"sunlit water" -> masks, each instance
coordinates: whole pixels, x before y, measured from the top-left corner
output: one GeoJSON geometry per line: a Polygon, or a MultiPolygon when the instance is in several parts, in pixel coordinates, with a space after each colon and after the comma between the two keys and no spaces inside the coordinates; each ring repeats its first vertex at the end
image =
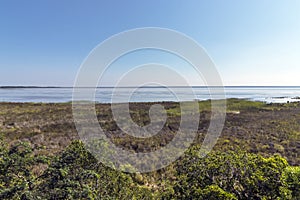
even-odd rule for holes
{"type": "MultiPolygon", "coordinates": [[[[215,94],[210,94],[211,91],[205,87],[192,87],[194,94],[189,93],[188,89],[183,87],[161,88],[154,87],[152,88],[146,87],[148,88],[139,88],[134,91],[134,93],[130,94],[130,88],[119,88],[115,94],[113,95],[114,88],[97,88],[96,90],[95,101],[102,103],[108,103],[112,102],[112,96],[114,100],[113,102],[124,102],[128,101],[132,102],[150,102],[173,101],[207,100],[208,99],[217,99],[223,97],[219,93],[215,94]],[[128,95],[131,97],[128,99],[128,95]]],[[[259,101],[279,103],[298,101],[300,101],[300,87],[224,87],[225,94],[225,98],[236,98],[247,99],[255,101],[259,101]]],[[[73,88],[0,88],[0,102],[68,102],[72,101],[72,96],[73,88]]]]}

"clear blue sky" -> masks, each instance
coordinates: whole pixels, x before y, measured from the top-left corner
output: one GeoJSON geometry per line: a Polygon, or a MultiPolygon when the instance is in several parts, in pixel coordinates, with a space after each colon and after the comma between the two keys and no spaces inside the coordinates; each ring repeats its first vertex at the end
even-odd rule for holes
{"type": "Polygon", "coordinates": [[[179,0],[165,1],[161,0],[143,1],[139,0],[121,1],[50,0],[46,1],[34,0],[21,1],[13,0],[1,0],[0,5],[0,85],[51,85],[72,86],[79,66],[91,50],[102,41],[112,35],[129,29],[143,27],[161,27],[173,29],[184,33],[193,38],[205,48],[214,61],[223,79],[225,85],[300,85],[300,1],[294,0],[251,0],[246,1],[232,0],[183,1],[179,0]]]}

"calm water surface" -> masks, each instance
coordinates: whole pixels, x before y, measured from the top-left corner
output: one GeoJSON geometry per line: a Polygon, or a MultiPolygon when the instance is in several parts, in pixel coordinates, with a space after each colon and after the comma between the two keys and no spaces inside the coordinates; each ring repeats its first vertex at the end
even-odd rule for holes
{"type": "MultiPolygon", "coordinates": [[[[148,88],[137,88],[128,101],[132,102],[145,102],[166,101],[193,100],[199,100],[216,99],[220,97],[217,95],[210,95],[209,90],[205,87],[193,87],[194,95],[190,95],[185,87],[174,87],[169,89],[165,88],[156,88],[158,87],[148,88]]],[[[300,86],[298,87],[225,87],[225,98],[240,98],[258,101],[280,103],[290,101],[300,101],[300,86]]],[[[0,88],[0,102],[68,102],[72,101],[72,96],[73,88],[0,88]]],[[[101,103],[110,103],[112,100],[113,88],[97,88],[96,91],[95,100],[101,103]]],[[[128,96],[130,89],[126,88],[119,88],[117,93],[114,94],[114,102],[122,102],[127,101],[124,97],[128,96]]]]}

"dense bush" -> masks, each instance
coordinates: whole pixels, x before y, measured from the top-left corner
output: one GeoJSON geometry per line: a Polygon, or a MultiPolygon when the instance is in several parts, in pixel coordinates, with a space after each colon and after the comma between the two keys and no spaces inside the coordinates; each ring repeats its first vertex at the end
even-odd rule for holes
{"type": "Polygon", "coordinates": [[[288,167],[287,167],[283,173],[282,179],[286,182],[286,186],[291,192],[291,196],[294,197],[298,197],[296,198],[300,199],[300,168],[299,166],[295,167],[290,167],[292,166],[288,167]]]}
{"type": "Polygon", "coordinates": [[[241,151],[221,152],[213,152],[202,159],[199,155],[199,148],[195,146],[189,149],[185,156],[167,168],[153,173],[143,174],[130,174],[117,171],[98,163],[96,159],[85,149],[83,143],[75,140],[63,153],[51,159],[34,155],[31,146],[25,143],[18,143],[8,148],[2,141],[0,148],[0,199],[7,199],[222,199],[292,199],[300,199],[300,167],[290,167],[285,159],[277,155],[267,158],[254,154],[241,151]],[[40,174],[33,173],[35,166],[48,163],[48,167],[40,174]],[[153,176],[156,172],[163,178],[158,179],[153,176]]]}
{"type": "Polygon", "coordinates": [[[141,187],[134,183],[130,175],[117,171],[97,163],[97,161],[84,147],[83,143],[79,141],[74,141],[60,156],[54,159],[48,168],[39,179],[39,183],[35,187],[35,192],[30,195],[33,196],[38,196],[42,199],[131,199],[134,197],[138,197],[142,199],[147,198],[151,198],[151,194],[148,190],[141,187]]]}
{"type": "Polygon", "coordinates": [[[0,199],[8,199],[12,198],[17,199],[22,197],[25,191],[32,190],[35,181],[35,177],[33,173],[33,168],[39,164],[48,162],[48,159],[42,156],[33,156],[33,150],[29,144],[27,143],[20,142],[14,145],[8,149],[5,143],[0,139],[0,199]]]}
{"type": "Polygon", "coordinates": [[[257,154],[252,154],[240,151],[236,152],[212,152],[207,157],[201,158],[196,146],[188,152],[187,156],[177,163],[177,173],[178,181],[175,187],[175,193],[177,198],[188,198],[192,196],[198,197],[202,199],[206,199],[208,194],[212,196],[220,195],[217,199],[292,199],[290,198],[299,199],[299,168],[289,167],[287,161],[283,158],[277,155],[275,155],[269,158],[265,158],[257,154]]]}

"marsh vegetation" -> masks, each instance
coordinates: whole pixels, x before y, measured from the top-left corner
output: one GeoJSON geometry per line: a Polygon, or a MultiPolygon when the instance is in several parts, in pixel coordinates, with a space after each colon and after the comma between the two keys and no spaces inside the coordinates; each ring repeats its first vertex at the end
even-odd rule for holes
{"type": "MultiPolygon", "coordinates": [[[[180,159],[163,169],[149,173],[124,173],[105,166],[98,162],[86,149],[77,134],[72,117],[72,107],[70,103],[50,104],[28,103],[0,103],[0,130],[2,135],[0,151],[0,199],[196,199],[299,199],[300,195],[300,104],[296,103],[282,104],[270,104],[234,99],[229,99],[227,103],[227,113],[226,120],[222,134],[212,152],[202,159],[199,155],[200,147],[208,128],[211,114],[210,109],[210,101],[199,101],[200,116],[198,132],[193,144],[180,159]]],[[[178,129],[181,115],[179,103],[163,102],[168,118],[163,128],[156,136],[146,139],[141,138],[137,139],[122,132],[114,121],[109,104],[97,104],[96,109],[99,122],[109,139],[120,147],[135,152],[144,152],[156,150],[162,147],[172,140],[178,129]]],[[[148,114],[150,106],[154,103],[131,103],[130,108],[131,116],[134,122],[140,125],[146,125],[151,122],[148,114]]]]}

